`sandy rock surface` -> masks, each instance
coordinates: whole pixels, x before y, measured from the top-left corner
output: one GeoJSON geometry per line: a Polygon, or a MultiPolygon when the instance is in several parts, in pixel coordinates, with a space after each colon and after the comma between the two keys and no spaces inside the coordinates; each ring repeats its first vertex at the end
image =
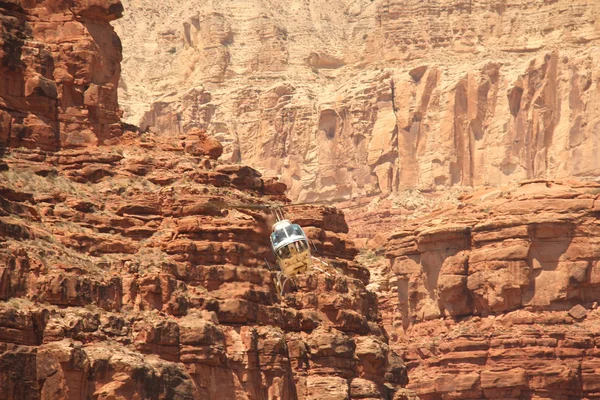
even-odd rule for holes
{"type": "Polygon", "coordinates": [[[292,199],[308,200],[385,194],[411,188],[428,190],[459,186],[502,185],[526,179],[576,177],[593,180],[600,173],[598,123],[598,58],[600,4],[588,0],[526,1],[375,0],[289,1],[268,0],[232,1],[215,0],[206,2],[126,0],[124,17],[114,24],[123,41],[124,54],[121,98],[126,120],[158,132],[185,132],[194,127],[204,128],[224,144],[224,159],[245,162],[268,174],[281,175],[292,199]]]}

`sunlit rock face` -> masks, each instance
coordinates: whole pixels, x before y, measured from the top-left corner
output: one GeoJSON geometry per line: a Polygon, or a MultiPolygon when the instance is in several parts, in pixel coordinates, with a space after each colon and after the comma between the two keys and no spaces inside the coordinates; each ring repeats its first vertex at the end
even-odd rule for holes
{"type": "Polygon", "coordinates": [[[371,289],[377,292],[384,325],[390,336],[390,344],[406,361],[411,387],[423,399],[457,398],[502,399],[544,398],[565,399],[594,398],[598,396],[598,361],[600,338],[600,281],[598,277],[600,262],[600,227],[597,221],[600,209],[600,184],[534,180],[518,186],[483,189],[462,197],[460,205],[403,224],[389,239],[385,254],[389,262],[381,261],[371,268],[371,289]]]}
{"type": "Polygon", "coordinates": [[[340,209],[310,205],[287,207],[284,215],[303,226],[314,253],[326,262],[288,282],[281,298],[275,286],[274,258],[269,241],[273,218],[267,206],[285,202],[285,186],[249,167],[217,161],[222,149],[216,140],[195,131],[177,138],[127,132],[116,145],[51,152],[35,149],[8,149],[0,164],[0,387],[3,399],[198,399],[392,399],[396,392],[406,393],[407,371],[402,359],[389,347],[389,339],[381,323],[376,294],[368,290],[369,270],[353,260],[358,251],[348,236],[348,226],[340,209]]]}
{"type": "Polygon", "coordinates": [[[122,15],[123,7],[120,1],[40,1],[36,2],[11,0],[0,3],[0,147],[23,147],[56,150],[62,148],[93,146],[121,134],[120,117],[117,101],[117,87],[120,76],[121,46],[120,40],[109,23],[122,15]]]}
{"type": "Polygon", "coordinates": [[[115,25],[124,42],[122,101],[127,120],[158,132],[185,132],[197,126],[222,140],[225,160],[245,162],[269,173],[282,176],[293,198],[312,200],[394,192],[409,187],[431,189],[458,186],[498,185],[529,178],[595,177],[600,172],[598,122],[598,48],[600,6],[596,2],[563,0],[516,2],[492,0],[478,2],[381,0],[299,2],[295,1],[215,1],[199,4],[184,0],[161,3],[140,0],[124,2],[127,12],[115,25]]]}

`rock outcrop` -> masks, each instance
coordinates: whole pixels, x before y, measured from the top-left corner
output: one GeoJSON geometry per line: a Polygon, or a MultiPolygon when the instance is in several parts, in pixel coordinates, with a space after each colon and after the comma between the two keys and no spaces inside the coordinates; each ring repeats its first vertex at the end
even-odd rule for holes
{"type": "Polygon", "coordinates": [[[186,132],[195,127],[204,129],[224,144],[224,159],[243,162],[283,178],[293,199],[308,200],[386,194],[409,188],[429,190],[456,186],[503,185],[524,179],[577,177],[582,180],[593,179],[599,174],[598,77],[600,5],[587,0],[471,1],[341,0],[311,2],[267,0],[193,3],[187,0],[171,0],[160,5],[144,0],[124,2],[129,12],[115,26],[124,39],[125,54],[122,97],[128,120],[159,132],[186,132]]]}
{"type": "MultiPolygon", "coordinates": [[[[0,391],[3,399],[391,399],[408,383],[404,363],[388,345],[388,338],[380,323],[376,295],[366,289],[370,275],[366,268],[352,261],[358,251],[347,237],[348,227],[341,212],[329,207],[298,207],[289,209],[289,216],[304,225],[320,255],[329,265],[325,274],[311,272],[289,283],[284,299],[278,298],[271,272],[264,261],[275,262],[269,247],[270,223],[273,221],[260,207],[241,208],[228,205],[263,205],[288,200],[283,196],[287,186],[244,165],[217,162],[224,147],[201,127],[161,136],[122,131],[116,90],[120,76],[121,44],[109,22],[121,16],[123,7],[119,1],[0,1],[0,391]]],[[[226,68],[228,54],[223,49],[231,38],[225,20],[217,14],[211,16],[209,26],[202,28],[215,33],[215,41],[202,39],[207,54],[226,67],[210,68],[216,80],[221,70],[226,68]]]]}
{"type": "Polygon", "coordinates": [[[391,236],[385,254],[391,263],[380,262],[372,271],[373,279],[370,288],[378,293],[385,326],[393,345],[406,360],[411,380],[410,385],[422,399],[459,398],[513,399],[534,398],[563,399],[598,398],[600,391],[598,385],[598,347],[600,312],[597,307],[600,297],[597,269],[600,264],[600,233],[598,221],[600,188],[599,184],[536,180],[523,183],[520,187],[481,190],[463,197],[458,207],[437,211],[426,217],[405,222],[400,230],[391,236]]]}
{"type": "Polygon", "coordinates": [[[329,263],[328,273],[310,272],[290,283],[283,298],[279,299],[265,259],[273,263],[269,242],[271,215],[257,207],[239,208],[242,204],[262,205],[286,201],[281,183],[265,178],[249,167],[215,162],[214,144],[199,133],[182,137],[128,134],[122,137],[118,146],[51,152],[15,148],[5,156],[0,179],[0,388],[6,399],[347,399],[392,399],[408,383],[404,361],[389,347],[387,335],[381,324],[376,294],[367,290],[369,271],[352,260],[358,251],[347,237],[348,227],[341,212],[333,208],[312,206],[286,208],[286,215],[305,226],[321,258],[329,263]],[[206,146],[189,146],[200,137],[206,146]]]}
{"type": "Polygon", "coordinates": [[[33,1],[9,0],[0,2],[0,148],[11,147],[40,148],[46,150],[91,146],[106,142],[121,134],[120,113],[117,102],[117,87],[120,76],[121,43],[109,22],[121,16],[123,9],[121,2],[116,0],[33,1]]]}

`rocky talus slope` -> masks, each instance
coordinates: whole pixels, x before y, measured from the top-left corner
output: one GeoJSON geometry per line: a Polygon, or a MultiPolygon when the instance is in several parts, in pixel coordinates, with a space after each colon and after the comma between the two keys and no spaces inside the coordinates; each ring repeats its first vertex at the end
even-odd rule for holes
{"type": "Polygon", "coordinates": [[[270,228],[268,212],[221,208],[224,203],[260,204],[283,200],[283,184],[262,178],[253,168],[218,163],[212,158],[219,153],[218,143],[190,136],[176,140],[131,134],[123,136],[119,146],[55,152],[19,149],[6,154],[0,173],[0,393],[7,399],[373,399],[406,399],[407,372],[402,359],[388,346],[388,338],[379,318],[377,296],[364,288],[370,279],[367,269],[352,261],[357,251],[346,238],[347,227],[342,212],[325,207],[300,207],[288,209],[288,216],[304,225],[323,258],[332,264],[331,275],[311,272],[300,277],[281,301],[276,294],[271,274],[263,259],[273,262],[268,243],[270,228]]]}
{"type": "Polygon", "coordinates": [[[372,277],[370,289],[379,293],[379,305],[392,346],[403,356],[409,369],[410,386],[424,399],[600,399],[600,279],[600,184],[537,180],[526,182],[519,187],[480,190],[463,197],[459,205],[404,224],[389,240],[385,254],[389,263],[371,255],[372,277]]]}
{"type": "Polygon", "coordinates": [[[574,176],[587,181],[599,175],[599,72],[600,2],[587,0],[467,1],[443,0],[324,0],[312,1],[248,0],[195,2],[190,0],[126,0],[124,18],[114,24],[123,41],[124,54],[121,96],[127,120],[159,132],[186,132],[194,126],[205,129],[225,144],[225,160],[240,161],[281,177],[293,199],[326,199],[384,194],[410,188],[431,190],[457,186],[501,185],[533,178],[563,179],[574,176]]]}

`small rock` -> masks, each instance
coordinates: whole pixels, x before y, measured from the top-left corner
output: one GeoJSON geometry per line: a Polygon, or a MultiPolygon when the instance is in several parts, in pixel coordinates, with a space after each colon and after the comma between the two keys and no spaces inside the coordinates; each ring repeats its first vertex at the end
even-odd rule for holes
{"type": "Polygon", "coordinates": [[[403,388],[402,388],[397,391],[396,392],[393,398],[395,400],[419,400],[419,398],[416,394],[416,393],[411,390],[403,388]]]}
{"type": "Polygon", "coordinates": [[[568,313],[574,318],[577,319],[582,319],[586,317],[587,315],[587,311],[582,305],[578,304],[570,309],[568,313]]]}
{"type": "Polygon", "coordinates": [[[204,132],[197,128],[192,128],[189,133],[184,143],[185,152],[194,156],[208,156],[213,159],[217,159],[223,154],[223,146],[219,141],[209,136],[204,132]]]}

